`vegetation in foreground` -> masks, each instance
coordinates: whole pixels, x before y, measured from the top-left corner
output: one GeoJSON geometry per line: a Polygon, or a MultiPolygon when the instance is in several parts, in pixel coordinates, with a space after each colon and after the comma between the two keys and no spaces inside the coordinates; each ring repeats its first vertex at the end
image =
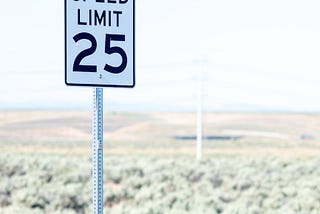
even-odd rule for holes
{"type": "MultiPolygon", "coordinates": [[[[320,114],[208,113],[204,114],[204,134],[216,139],[204,142],[204,160],[200,162],[194,161],[195,140],[180,140],[184,138],[194,139],[195,133],[195,113],[106,113],[105,118],[105,137],[106,141],[105,160],[105,213],[112,214],[130,213],[137,214],[185,213],[261,214],[304,214],[320,213],[319,160],[320,146],[320,114]],[[222,140],[223,136],[230,140],[222,140]]],[[[0,111],[0,214],[32,213],[91,213],[91,162],[90,158],[91,134],[91,112],[65,111],[0,111]]]]}
{"type": "MultiPolygon", "coordinates": [[[[293,213],[320,213],[320,189],[319,185],[320,167],[320,159],[311,158],[305,159],[293,159],[245,157],[229,157],[225,156],[209,158],[197,163],[192,157],[142,157],[108,156],[105,160],[105,213],[135,213],[139,214],[166,213],[231,213],[235,214],[284,213],[288,214],[293,213]]],[[[91,161],[89,156],[84,156],[13,154],[0,154],[0,213],[91,213],[91,161]]]]}

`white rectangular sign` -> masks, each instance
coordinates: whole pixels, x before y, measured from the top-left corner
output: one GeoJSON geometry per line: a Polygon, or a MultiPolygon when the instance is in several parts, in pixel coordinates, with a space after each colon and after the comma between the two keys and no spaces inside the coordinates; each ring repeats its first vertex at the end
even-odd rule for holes
{"type": "Polygon", "coordinates": [[[65,0],[65,84],[73,86],[113,87],[134,87],[135,81],[135,0],[65,0]]]}

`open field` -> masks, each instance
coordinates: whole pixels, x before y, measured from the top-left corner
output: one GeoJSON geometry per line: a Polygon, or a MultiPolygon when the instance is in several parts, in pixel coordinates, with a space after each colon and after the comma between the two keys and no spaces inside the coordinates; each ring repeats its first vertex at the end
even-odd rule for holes
{"type": "MultiPolygon", "coordinates": [[[[195,134],[195,115],[191,113],[107,113],[105,119],[105,213],[257,213],[320,213],[319,165],[320,161],[320,114],[270,114],[210,113],[204,114],[204,134],[213,140],[204,140],[204,159],[200,162],[195,161],[195,143],[192,139],[195,134]],[[192,140],[182,140],[184,136],[192,140]]],[[[0,116],[0,213],[90,213],[91,197],[90,167],[91,145],[91,112],[27,111],[1,111],[0,116]]]]}
{"type": "MultiPolygon", "coordinates": [[[[204,117],[204,135],[211,136],[226,136],[241,137],[236,140],[217,140],[204,142],[204,152],[210,154],[237,154],[295,156],[316,156],[320,150],[320,115],[314,114],[251,114],[229,113],[206,113],[204,117]]],[[[91,140],[91,112],[85,112],[25,111],[9,112],[0,112],[0,151],[29,153],[90,154],[91,140]]],[[[180,155],[193,155],[195,140],[176,140],[174,136],[195,136],[195,115],[190,113],[109,113],[105,115],[105,145],[107,154],[139,154],[180,155]]]]}

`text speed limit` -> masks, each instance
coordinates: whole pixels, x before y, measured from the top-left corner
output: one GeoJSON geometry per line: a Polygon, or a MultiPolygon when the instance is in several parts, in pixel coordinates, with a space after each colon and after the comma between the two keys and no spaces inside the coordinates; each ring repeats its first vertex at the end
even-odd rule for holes
{"type": "Polygon", "coordinates": [[[65,81],[67,85],[84,86],[115,87],[133,87],[135,83],[135,63],[134,6],[134,0],[65,0],[66,17],[65,18],[65,44],[66,48],[65,61],[65,81]]]}

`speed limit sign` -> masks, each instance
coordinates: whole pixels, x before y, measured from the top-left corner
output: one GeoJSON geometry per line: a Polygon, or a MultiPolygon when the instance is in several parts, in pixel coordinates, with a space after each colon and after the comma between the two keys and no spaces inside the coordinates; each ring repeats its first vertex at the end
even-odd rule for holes
{"type": "Polygon", "coordinates": [[[135,83],[135,4],[134,0],[65,0],[65,84],[73,86],[113,87],[134,87],[135,83]]]}

